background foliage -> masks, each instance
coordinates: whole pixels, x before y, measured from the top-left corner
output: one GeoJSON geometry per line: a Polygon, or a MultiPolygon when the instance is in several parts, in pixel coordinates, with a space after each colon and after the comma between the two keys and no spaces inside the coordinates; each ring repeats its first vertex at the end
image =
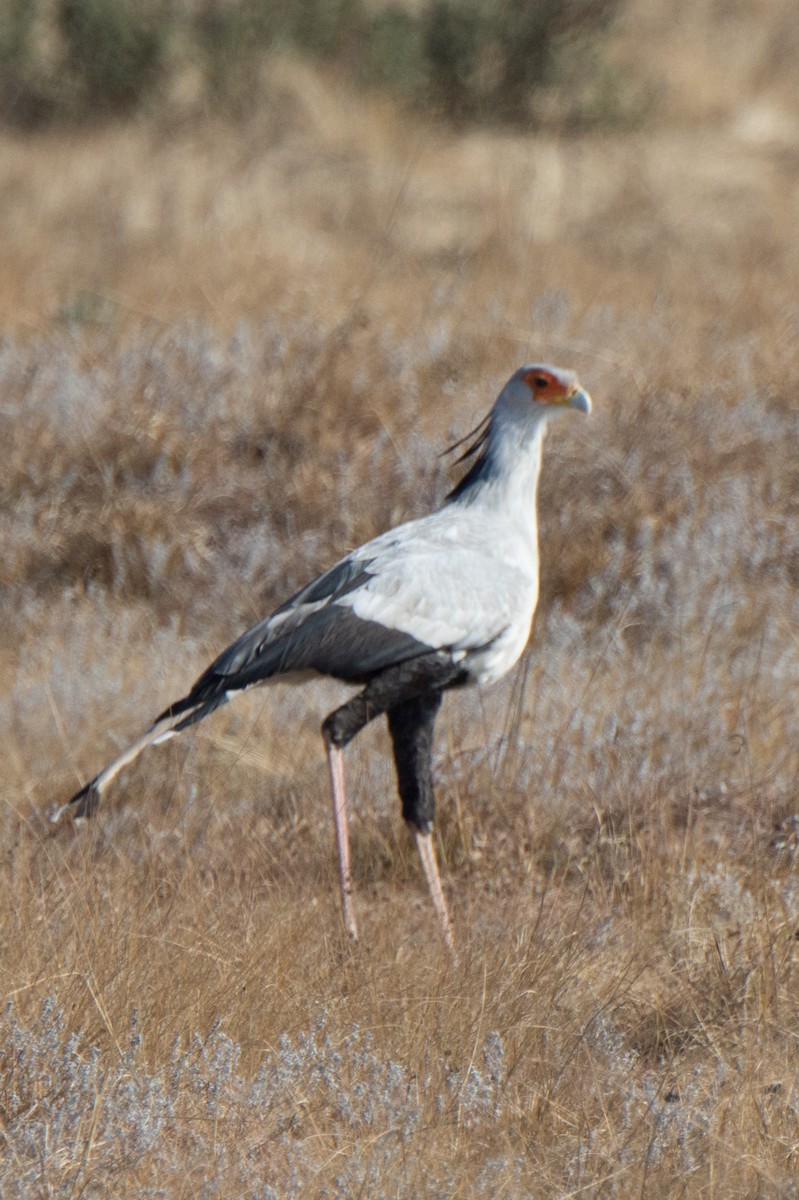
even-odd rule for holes
{"type": "MultiPolygon", "coordinates": [[[[4,120],[33,128],[57,120],[90,120],[142,109],[162,111],[186,74],[193,74],[203,103],[239,113],[264,101],[262,79],[275,55],[289,51],[334,64],[344,75],[371,87],[382,88],[453,121],[486,120],[529,124],[535,117],[536,94],[550,85],[572,85],[565,52],[567,45],[601,36],[618,7],[618,0],[498,0],[431,0],[419,6],[395,4],[374,8],[363,0],[223,0],[177,4],[174,0],[53,0],[9,0],[0,18],[0,93],[4,120]]],[[[576,120],[578,111],[570,105],[568,115],[576,120]]]]}

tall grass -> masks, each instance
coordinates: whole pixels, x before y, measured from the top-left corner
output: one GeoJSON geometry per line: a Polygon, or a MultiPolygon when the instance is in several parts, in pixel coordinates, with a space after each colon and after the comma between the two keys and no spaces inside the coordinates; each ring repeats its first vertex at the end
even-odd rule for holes
{"type": "MultiPolygon", "coordinates": [[[[430,470],[436,443],[409,436],[422,379],[452,355],[457,329],[432,361],[405,359],[401,380],[387,366],[399,351],[383,336],[361,347],[361,394],[394,395],[395,429],[380,432],[356,393],[325,391],[325,407],[304,410],[296,379],[318,379],[326,340],[289,324],[277,331],[241,330],[232,341],[191,326],[114,345],[82,339],[79,353],[62,337],[4,347],[5,416],[18,448],[7,477],[6,675],[2,712],[12,804],[5,811],[3,895],[7,1012],[2,1087],[7,1155],[4,1190],[137,1187],[173,1192],[195,1176],[224,1194],[388,1194],[398,1172],[413,1194],[542,1194],[616,1179],[616,1191],[704,1189],[710,1174],[735,1193],[763,1174],[787,1187],[797,1115],[789,1057],[794,1031],[797,838],[792,696],[799,683],[793,504],[797,425],[768,376],[741,392],[736,371],[679,398],[669,393],[670,356],[649,357],[640,394],[620,409],[600,387],[596,422],[552,436],[542,497],[544,594],[531,656],[506,686],[449,702],[437,757],[440,847],[463,950],[454,969],[439,944],[397,810],[382,731],[372,730],[351,751],[356,882],[365,924],[363,948],[347,947],[339,924],[318,721],[333,703],[331,691],[256,693],[130,772],[89,829],[52,838],[41,815],[185,686],[230,636],[346,548],[395,517],[433,504],[442,487],[430,470]]],[[[658,321],[625,325],[637,357],[664,340],[658,321]]],[[[456,425],[460,397],[445,385],[439,423],[456,425]]],[[[478,370],[487,393],[494,382],[488,362],[478,370]]],[[[567,316],[576,341],[587,329],[567,316]]]]}

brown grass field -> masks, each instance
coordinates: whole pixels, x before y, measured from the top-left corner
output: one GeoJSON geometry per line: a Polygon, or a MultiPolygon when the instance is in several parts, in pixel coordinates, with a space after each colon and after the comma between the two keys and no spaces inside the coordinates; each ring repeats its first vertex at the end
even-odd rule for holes
{"type": "Polygon", "coordinates": [[[0,433],[2,440],[0,726],[3,768],[0,871],[0,1193],[4,1197],[332,1198],[799,1197],[799,234],[799,45],[791,3],[661,5],[633,0],[615,36],[614,61],[656,99],[644,125],[573,135],[443,130],[294,60],[276,64],[265,111],[239,125],[180,117],[0,139],[0,433]],[[93,822],[53,832],[44,817],[185,689],[232,637],[359,541],[438,502],[450,477],[437,452],[477,422],[512,369],[531,358],[575,367],[596,402],[593,418],[561,420],[548,439],[541,499],[543,593],[530,648],[515,673],[492,691],[449,696],[437,731],[438,846],[460,945],[454,965],[441,943],[413,847],[399,815],[385,729],[371,726],[348,750],[361,944],[349,944],[341,925],[321,723],[340,691],[330,684],[256,690],[129,769],[93,822]]]}

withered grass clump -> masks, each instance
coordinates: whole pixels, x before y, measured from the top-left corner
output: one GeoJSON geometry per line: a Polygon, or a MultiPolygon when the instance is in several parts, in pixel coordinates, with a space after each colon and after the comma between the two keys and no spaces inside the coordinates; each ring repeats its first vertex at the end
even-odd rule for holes
{"type": "Polygon", "coordinates": [[[328,94],[326,103],[265,143],[216,131],[158,147],[137,127],[120,158],[121,132],[9,148],[0,173],[10,235],[0,245],[6,333],[0,345],[2,854],[1,865],[0,1193],[5,1196],[793,1196],[799,1128],[797,1072],[799,598],[796,247],[783,151],[674,130],[638,141],[550,143],[464,137],[449,144],[328,94]],[[541,494],[543,593],[531,647],[515,674],[492,691],[448,697],[437,746],[439,850],[461,945],[454,965],[442,947],[397,806],[384,729],[371,727],[351,748],[354,860],[364,942],[352,947],[341,930],[319,722],[339,694],[333,684],[254,691],[127,771],[92,824],[54,834],[43,817],[187,686],[228,640],[357,542],[440,501],[451,475],[437,453],[477,421],[514,365],[533,357],[575,366],[596,399],[591,421],[562,421],[549,438],[541,494]]]}

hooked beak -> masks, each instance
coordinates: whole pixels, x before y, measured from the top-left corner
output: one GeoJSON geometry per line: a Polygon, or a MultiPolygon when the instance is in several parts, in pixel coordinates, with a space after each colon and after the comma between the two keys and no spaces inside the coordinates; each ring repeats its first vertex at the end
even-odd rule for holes
{"type": "Polygon", "coordinates": [[[586,414],[590,414],[592,407],[592,402],[589,394],[583,388],[578,386],[574,390],[564,397],[562,402],[565,406],[573,408],[586,414]]]}

